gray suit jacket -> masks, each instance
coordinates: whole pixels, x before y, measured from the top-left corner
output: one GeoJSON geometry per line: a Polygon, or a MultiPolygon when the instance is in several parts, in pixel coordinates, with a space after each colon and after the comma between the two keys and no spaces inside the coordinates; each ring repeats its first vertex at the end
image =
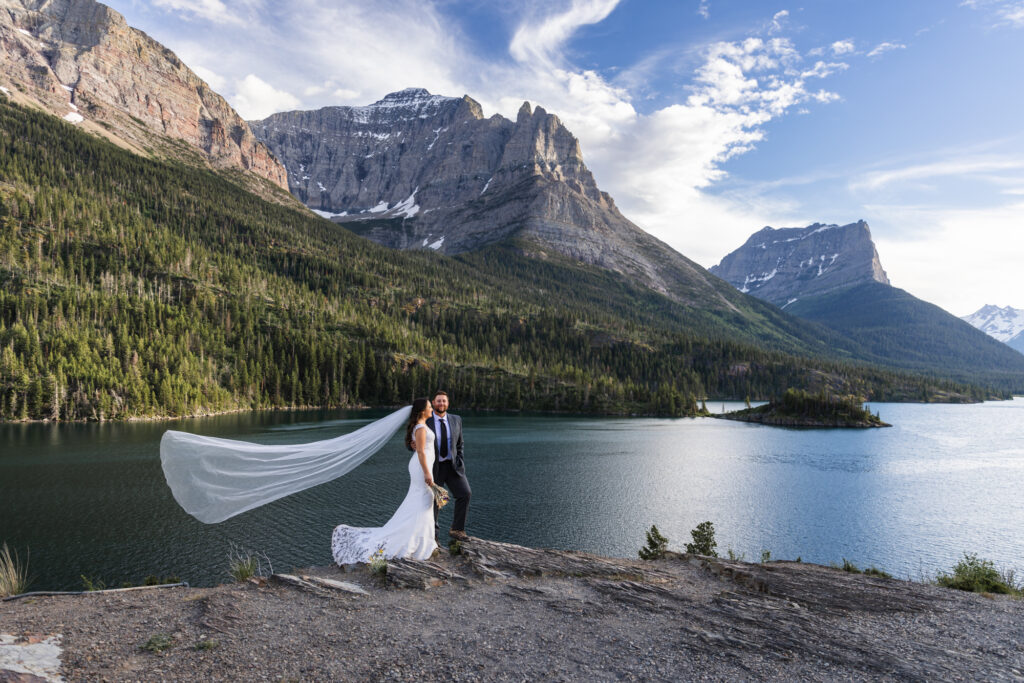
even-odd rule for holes
{"type": "MultiPolygon", "coordinates": [[[[450,447],[454,449],[453,464],[455,470],[461,474],[465,473],[463,452],[464,448],[463,438],[462,421],[461,417],[448,413],[447,418],[448,425],[450,429],[448,436],[450,447]]],[[[435,417],[432,417],[426,420],[426,425],[435,435],[434,445],[435,451],[434,471],[436,473],[438,465],[440,461],[440,437],[435,430],[435,417]]]]}

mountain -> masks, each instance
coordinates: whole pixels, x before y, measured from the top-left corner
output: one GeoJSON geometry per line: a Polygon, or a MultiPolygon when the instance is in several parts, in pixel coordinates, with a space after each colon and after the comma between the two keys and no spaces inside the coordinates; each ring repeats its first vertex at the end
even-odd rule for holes
{"type": "Polygon", "coordinates": [[[1010,307],[1001,308],[993,305],[985,305],[973,314],[960,318],[963,320],[997,340],[1001,341],[1020,352],[1024,354],[1024,310],[1010,307]]]}
{"type": "Polygon", "coordinates": [[[86,130],[144,155],[201,161],[217,168],[245,170],[286,190],[285,169],[262,143],[255,139],[247,123],[213,90],[168,49],[127,24],[123,16],[95,0],[0,0],[0,88],[16,102],[35,105],[86,130]]]}
{"type": "Polygon", "coordinates": [[[309,207],[375,242],[400,249],[431,249],[447,254],[465,253],[498,243],[515,244],[521,252],[539,258],[560,258],[613,270],[683,303],[733,313],[749,307],[730,287],[623,217],[610,196],[600,190],[584,162],[578,141],[555,116],[524,102],[514,122],[499,115],[485,117],[480,105],[468,96],[457,98],[432,95],[424,89],[413,88],[390,94],[372,105],[279,113],[250,124],[258,139],[266,143],[287,168],[289,190],[309,207]]]}
{"type": "Polygon", "coordinates": [[[792,387],[866,396],[874,400],[968,400],[991,396],[993,391],[848,361],[829,353],[824,340],[841,337],[826,328],[791,317],[756,299],[746,318],[736,313],[718,315],[683,305],[611,271],[562,259],[531,258],[505,243],[450,257],[427,250],[397,251],[365,240],[293,203],[271,203],[215,171],[175,160],[139,156],[34,108],[16,105],[0,97],[0,325],[0,419],[110,419],[294,406],[395,406],[436,387],[446,387],[461,407],[693,415],[699,396],[768,398],[792,387]],[[799,354],[771,348],[789,343],[799,354]]]}
{"type": "Polygon", "coordinates": [[[876,282],[888,285],[889,281],[883,269],[867,223],[859,221],[845,226],[816,224],[803,228],[765,228],[753,234],[740,248],[729,254],[709,270],[741,290],[785,309],[802,297],[811,297],[865,283],[876,282]]]}
{"type": "Polygon", "coordinates": [[[831,328],[856,342],[873,361],[954,378],[964,381],[992,382],[1019,392],[1024,386],[1024,357],[938,307],[889,284],[865,221],[842,226],[817,224],[804,228],[762,229],[710,270],[737,288],[784,308],[786,312],[831,328]]]}

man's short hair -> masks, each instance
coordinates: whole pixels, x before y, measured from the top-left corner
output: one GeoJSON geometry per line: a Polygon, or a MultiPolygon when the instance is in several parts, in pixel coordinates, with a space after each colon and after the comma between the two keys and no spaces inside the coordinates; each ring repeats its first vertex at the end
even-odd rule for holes
{"type": "Polygon", "coordinates": [[[439,396],[443,396],[447,398],[448,394],[443,390],[439,390],[434,393],[433,398],[436,398],[435,399],[439,396]]]}

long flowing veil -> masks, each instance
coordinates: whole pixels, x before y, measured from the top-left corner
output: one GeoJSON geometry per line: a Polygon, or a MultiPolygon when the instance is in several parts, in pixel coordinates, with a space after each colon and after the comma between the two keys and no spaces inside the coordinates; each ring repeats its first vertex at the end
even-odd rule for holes
{"type": "Polygon", "coordinates": [[[170,430],[163,435],[160,448],[161,462],[165,477],[175,499],[187,513],[204,523],[215,523],[297,492],[326,482],[348,473],[379,450],[411,415],[410,405],[351,433],[324,441],[290,445],[267,445],[203,436],[170,430]]]}

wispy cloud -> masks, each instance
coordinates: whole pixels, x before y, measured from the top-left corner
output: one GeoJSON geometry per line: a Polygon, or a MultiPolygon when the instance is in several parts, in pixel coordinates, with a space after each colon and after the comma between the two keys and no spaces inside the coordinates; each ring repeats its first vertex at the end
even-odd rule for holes
{"type": "Polygon", "coordinates": [[[786,22],[790,14],[788,10],[781,10],[773,15],[769,28],[769,33],[777,33],[783,31],[783,26],[786,22]]]}
{"type": "Polygon", "coordinates": [[[975,156],[958,158],[865,173],[853,179],[850,184],[850,189],[855,192],[864,191],[875,191],[897,183],[947,177],[962,177],[1004,171],[1014,171],[1024,169],[1024,160],[992,156],[975,156]]]}
{"type": "Polygon", "coordinates": [[[996,21],[996,25],[1009,26],[1016,28],[1024,28],[1024,1],[1020,0],[963,0],[961,6],[977,10],[983,10],[989,13],[996,21]]]}
{"type": "Polygon", "coordinates": [[[710,5],[709,0],[701,0],[697,10],[697,14],[706,19],[710,18],[710,5]]]}
{"type": "Polygon", "coordinates": [[[906,49],[906,45],[901,43],[887,42],[882,42],[870,51],[867,55],[870,58],[878,57],[887,52],[900,49],[906,49]]]}
{"type": "Polygon", "coordinates": [[[607,17],[618,4],[620,0],[573,0],[569,6],[562,11],[530,19],[522,23],[515,33],[509,46],[509,52],[518,61],[551,65],[560,61],[561,50],[568,39],[582,26],[598,23],[607,17]]]}
{"type": "Polygon", "coordinates": [[[243,24],[246,19],[244,11],[251,7],[251,2],[244,0],[233,3],[230,8],[220,0],[152,0],[155,6],[175,11],[187,18],[198,18],[221,24],[243,24]]]}

